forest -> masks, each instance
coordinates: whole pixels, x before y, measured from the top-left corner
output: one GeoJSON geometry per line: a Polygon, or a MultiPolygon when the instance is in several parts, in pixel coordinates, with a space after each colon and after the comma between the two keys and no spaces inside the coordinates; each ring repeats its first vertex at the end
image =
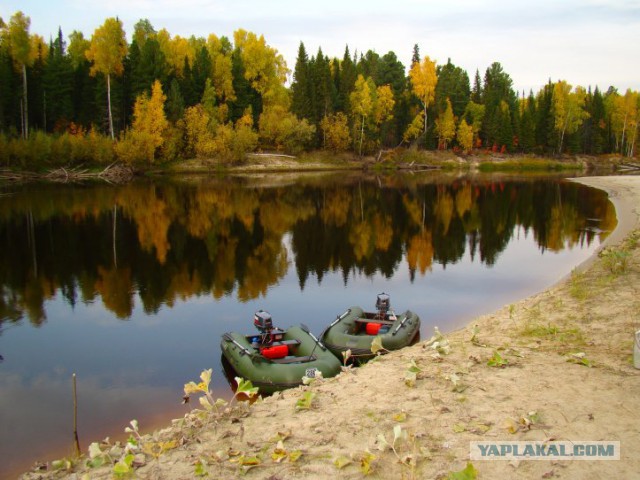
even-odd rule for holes
{"type": "Polygon", "coordinates": [[[634,156],[640,116],[640,97],[636,91],[619,92],[613,85],[607,91],[551,80],[537,92],[515,92],[512,79],[498,61],[489,66],[482,77],[478,70],[472,78],[449,59],[441,65],[414,46],[411,66],[402,65],[395,53],[351,52],[347,45],[342,58],[330,58],[320,49],[312,55],[300,44],[295,65],[290,70],[281,54],[261,36],[238,28],[231,39],[211,33],[208,38],[172,36],[166,29],[157,30],[146,18],[136,23],[129,43],[121,21],[110,17],[87,38],[78,30],[65,37],[62,31],[48,40],[30,30],[30,18],[20,11],[8,19],[0,19],[0,164],[6,167],[31,168],[81,164],[106,165],[118,160],[133,165],[149,165],[198,159],[215,166],[240,161],[251,151],[298,153],[310,151],[348,152],[357,156],[376,154],[383,149],[408,148],[454,151],[459,154],[475,152],[551,155],[573,154],[634,156]]]}

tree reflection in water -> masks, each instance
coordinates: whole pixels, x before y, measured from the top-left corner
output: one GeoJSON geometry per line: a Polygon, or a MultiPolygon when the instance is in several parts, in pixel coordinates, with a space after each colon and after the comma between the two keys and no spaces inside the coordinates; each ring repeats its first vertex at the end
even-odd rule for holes
{"type": "Polygon", "coordinates": [[[463,179],[445,183],[428,176],[409,179],[363,177],[330,178],[326,181],[305,181],[279,186],[262,187],[260,181],[243,178],[195,182],[138,182],[123,186],[27,186],[0,201],[0,318],[5,322],[15,322],[26,316],[34,326],[46,320],[44,301],[60,291],[71,305],[101,298],[105,307],[120,319],[130,318],[137,293],[146,313],[153,313],[162,305],[196,295],[235,296],[242,302],[262,296],[294,266],[302,290],[311,274],[321,280],[327,272],[341,271],[346,280],[349,272],[389,277],[406,261],[412,278],[427,275],[433,264],[449,265],[459,261],[467,249],[473,260],[492,266],[512,237],[517,226],[533,234],[539,249],[556,251],[592,240],[615,226],[615,214],[605,194],[572,183],[539,179],[519,180],[463,179]],[[291,252],[285,247],[284,236],[291,235],[291,252]]]}

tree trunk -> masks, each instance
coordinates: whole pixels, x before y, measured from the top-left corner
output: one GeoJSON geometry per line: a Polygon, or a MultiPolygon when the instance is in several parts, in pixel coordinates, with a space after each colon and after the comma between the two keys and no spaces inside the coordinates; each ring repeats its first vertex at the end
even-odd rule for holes
{"type": "Polygon", "coordinates": [[[365,117],[363,114],[362,118],[361,131],[361,136],[359,150],[359,156],[362,156],[362,147],[364,131],[364,125],[365,117]]]}
{"type": "Polygon", "coordinates": [[[24,108],[24,126],[23,137],[27,140],[29,132],[28,123],[28,112],[27,89],[27,81],[26,66],[24,63],[22,67],[23,79],[23,86],[24,108]]]}
{"type": "Polygon", "coordinates": [[[628,157],[631,158],[634,156],[635,150],[635,146],[637,138],[638,127],[637,123],[636,126],[633,132],[633,136],[630,145],[628,149],[628,157]]]}
{"type": "Polygon", "coordinates": [[[112,116],[111,104],[110,83],[110,74],[107,74],[107,83],[108,105],[108,112],[109,128],[109,132],[112,139],[113,141],[114,139],[113,123],[112,116]]]}
{"type": "Polygon", "coordinates": [[[424,103],[424,128],[425,146],[426,144],[426,137],[428,126],[428,120],[427,105],[428,104],[424,103]]]}

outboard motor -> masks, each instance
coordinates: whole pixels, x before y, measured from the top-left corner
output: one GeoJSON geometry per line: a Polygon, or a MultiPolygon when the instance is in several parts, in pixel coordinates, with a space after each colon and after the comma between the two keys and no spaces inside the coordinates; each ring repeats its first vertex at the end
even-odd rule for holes
{"type": "Polygon", "coordinates": [[[390,296],[385,293],[381,293],[377,295],[376,306],[377,311],[378,309],[378,313],[381,317],[385,317],[390,308],[390,296]]]}
{"type": "Polygon", "coordinates": [[[271,315],[267,311],[260,310],[254,314],[254,325],[257,329],[262,335],[270,334],[273,329],[273,323],[271,315]]]}
{"type": "Polygon", "coordinates": [[[273,325],[272,316],[264,310],[260,310],[254,314],[254,325],[261,335],[252,338],[252,345],[259,350],[260,354],[269,359],[276,359],[284,357],[288,355],[288,345],[279,343],[282,338],[283,332],[273,325]]]}

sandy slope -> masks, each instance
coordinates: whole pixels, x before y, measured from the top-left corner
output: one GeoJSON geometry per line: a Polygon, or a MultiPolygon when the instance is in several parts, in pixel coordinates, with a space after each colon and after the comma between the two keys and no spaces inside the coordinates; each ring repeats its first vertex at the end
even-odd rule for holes
{"type": "MultiPolygon", "coordinates": [[[[602,177],[577,180],[608,191],[617,208],[619,225],[602,253],[555,287],[478,319],[444,338],[445,351],[439,353],[426,342],[383,357],[363,367],[306,388],[315,395],[310,409],[296,410],[295,406],[306,390],[295,389],[201,422],[195,414],[143,439],[137,477],[159,479],[196,478],[197,462],[210,478],[234,478],[247,470],[246,478],[283,479],[362,478],[368,468],[371,478],[442,478],[465,467],[469,457],[469,442],[480,440],[616,440],[621,442],[621,461],[473,461],[479,478],[636,478],[640,469],[640,371],[632,367],[633,332],[640,327],[640,177],[602,177]],[[613,273],[611,260],[623,247],[629,254],[625,271],[613,273]],[[414,386],[408,386],[405,378],[411,361],[420,368],[414,386]],[[487,365],[496,352],[508,363],[502,368],[487,365]],[[392,444],[395,430],[399,437],[393,450],[380,444],[380,434],[392,444]]],[[[23,478],[56,477],[80,478],[89,471],[89,478],[112,478],[112,465],[82,471],[78,464],[69,471],[30,473],[23,478]]]]}

